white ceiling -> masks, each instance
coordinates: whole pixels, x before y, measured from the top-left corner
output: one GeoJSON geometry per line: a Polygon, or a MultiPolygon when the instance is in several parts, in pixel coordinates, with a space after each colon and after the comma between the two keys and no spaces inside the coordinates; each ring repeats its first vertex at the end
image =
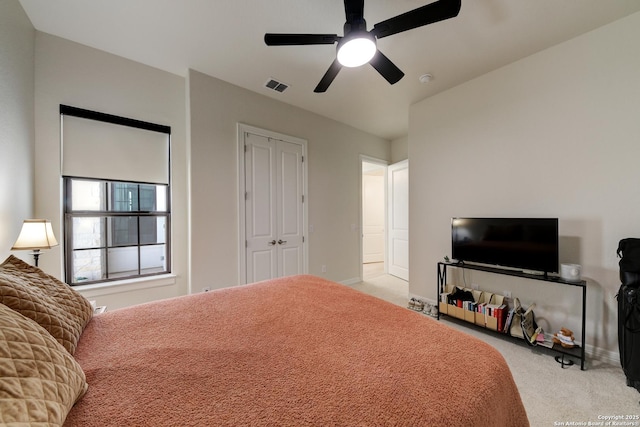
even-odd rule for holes
{"type": "MultiPolygon", "coordinates": [[[[391,86],[369,65],[355,69],[343,68],[326,93],[317,95],[313,90],[335,57],[335,47],[331,45],[267,47],[263,41],[264,32],[301,33],[335,33],[342,36],[345,19],[343,1],[334,0],[19,0],[36,29],[183,76],[192,69],[333,119],[390,140],[407,135],[408,109],[411,104],[519,59],[640,10],[640,0],[464,0],[458,17],[381,39],[377,47],[405,73],[405,78],[391,86]],[[270,77],[291,85],[283,94],[263,87],[270,77]],[[421,84],[417,77],[430,72],[434,78],[429,84],[421,84]]],[[[369,28],[378,22],[427,4],[430,0],[365,0],[365,17],[369,28]]]]}

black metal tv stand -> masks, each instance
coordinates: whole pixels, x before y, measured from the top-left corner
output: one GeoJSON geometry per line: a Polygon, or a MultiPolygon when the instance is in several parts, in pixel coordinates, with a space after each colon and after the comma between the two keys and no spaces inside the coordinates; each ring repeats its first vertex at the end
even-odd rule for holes
{"type": "MultiPolygon", "coordinates": [[[[447,284],[447,268],[459,268],[479,271],[511,276],[565,285],[575,286],[582,289],[581,336],[581,345],[573,348],[565,348],[557,344],[553,346],[552,350],[560,353],[560,356],[556,356],[556,361],[561,364],[563,368],[573,364],[571,360],[565,359],[565,355],[572,356],[581,360],[581,370],[585,370],[586,318],[586,281],[582,280],[573,282],[565,280],[559,277],[539,274],[533,274],[515,270],[510,270],[493,267],[472,264],[458,263],[438,262],[437,267],[437,290],[438,300],[440,300],[440,294],[444,292],[447,284]]],[[[438,313],[437,318],[440,319],[440,311],[438,306],[438,313]]],[[[508,336],[505,333],[500,335],[508,336]]]]}

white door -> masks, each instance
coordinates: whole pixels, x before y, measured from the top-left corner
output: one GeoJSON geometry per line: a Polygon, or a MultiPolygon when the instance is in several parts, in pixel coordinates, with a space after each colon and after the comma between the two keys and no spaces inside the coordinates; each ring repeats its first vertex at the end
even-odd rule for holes
{"type": "Polygon", "coordinates": [[[363,251],[363,262],[367,263],[384,262],[385,250],[385,176],[384,172],[385,166],[381,166],[371,172],[363,173],[362,180],[362,205],[363,239],[362,243],[363,251]]]}
{"type": "Polygon", "coordinates": [[[388,273],[405,280],[409,279],[409,226],[408,204],[409,200],[408,181],[408,159],[389,166],[387,171],[388,181],[388,225],[389,229],[388,234],[388,273]]]}
{"type": "Polygon", "coordinates": [[[303,150],[301,145],[250,133],[245,133],[245,192],[246,282],[252,282],[290,275],[302,274],[304,269],[303,218],[303,150]]]}

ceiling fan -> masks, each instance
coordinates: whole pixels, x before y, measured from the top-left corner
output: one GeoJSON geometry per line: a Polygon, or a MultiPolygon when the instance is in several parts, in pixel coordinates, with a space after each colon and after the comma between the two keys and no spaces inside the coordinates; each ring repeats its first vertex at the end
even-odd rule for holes
{"type": "Polygon", "coordinates": [[[364,0],[344,0],[346,19],[344,26],[344,37],[336,34],[292,34],[266,33],[264,37],[265,43],[269,46],[333,44],[337,42],[337,56],[313,92],[320,93],[326,91],[343,66],[350,67],[356,67],[369,63],[391,84],[395,84],[405,75],[397,66],[377,49],[376,40],[378,39],[457,16],[461,7],[461,0],[440,0],[386,20],[374,25],[371,30],[367,31],[364,15],[364,0]]]}

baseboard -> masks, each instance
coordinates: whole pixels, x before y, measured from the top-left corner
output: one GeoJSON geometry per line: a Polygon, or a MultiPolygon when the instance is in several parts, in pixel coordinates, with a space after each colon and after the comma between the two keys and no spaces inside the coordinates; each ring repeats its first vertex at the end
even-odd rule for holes
{"type": "Polygon", "coordinates": [[[354,278],[348,279],[347,280],[343,280],[339,282],[338,283],[349,286],[362,282],[362,280],[358,277],[354,278]]]}
{"type": "Polygon", "coordinates": [[[584,348],[587,355],[587,360],[592,359],[598,360],[609,364],[616,365],[620,366],[620,357],[619,352],[606,350],[598,347],[595,347],[591,345],[588,345],[584,348]]]}

